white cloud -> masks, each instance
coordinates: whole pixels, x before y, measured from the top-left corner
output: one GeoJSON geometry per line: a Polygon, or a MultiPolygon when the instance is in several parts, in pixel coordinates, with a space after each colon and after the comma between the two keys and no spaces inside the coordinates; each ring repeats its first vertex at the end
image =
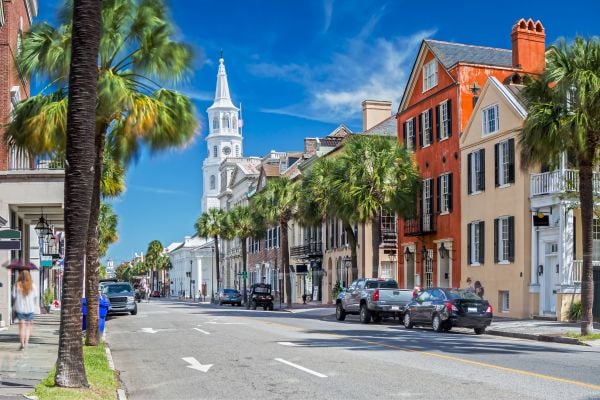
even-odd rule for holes
{"type": "Polygon", "coordinates": [[[169,189],[165,189],[157,187],[140,186],[136,185],[130,185],[129,187],[130,189],[139,191],[152,193],[156,194],[177,195],[188,195],[188,193],[183,191],[173,190],[169,189]]]}
{"type": "Polygon", "coordinates": [[[333,12],[333,6],[334,0],[324,0],[323,2],[324,20],[323,33],[326,33],[329,29],[331,25],[333,12]]]}
{"type": "Polygon", "coordinates": [[[179,90],[181,93],[185,95],[194,100],[201,101],[209,101],[214,99],[214,93],[207,91],[201,91],[191,88],[184,88],[179,90]]]}

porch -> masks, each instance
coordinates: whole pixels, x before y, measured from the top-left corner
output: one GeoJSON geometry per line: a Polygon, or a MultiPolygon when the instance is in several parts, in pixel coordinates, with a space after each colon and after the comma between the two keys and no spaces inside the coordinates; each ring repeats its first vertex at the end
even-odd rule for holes
{"type": "MultiPolygon", "coordinates": [[[[579,179],[578,170],[574,169],[565,169],[561,170],[556,170],[542,173],[530,174],[530,197],[545,195],[558,194],[570,192],[579,192],[579,179]]],[[[594,193],[600,193],[600,173],[594,171],[593,181],[594,193]]]]}

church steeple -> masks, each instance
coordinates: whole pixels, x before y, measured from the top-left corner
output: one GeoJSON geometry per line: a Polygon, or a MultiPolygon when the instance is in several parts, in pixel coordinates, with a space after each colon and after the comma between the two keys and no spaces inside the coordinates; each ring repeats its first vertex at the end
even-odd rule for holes
{"type": "Polygon", "coordinates": [[[221,56],[219,60],[219,64],[217,78],[217,83],[216,87],[214,103],[209,109],[216,108],[231,108],[238,110],[233,104],[231,100],[228,83],[227,76],[224,63],[224,59],[222,57],[222,51],[221,56]]]}

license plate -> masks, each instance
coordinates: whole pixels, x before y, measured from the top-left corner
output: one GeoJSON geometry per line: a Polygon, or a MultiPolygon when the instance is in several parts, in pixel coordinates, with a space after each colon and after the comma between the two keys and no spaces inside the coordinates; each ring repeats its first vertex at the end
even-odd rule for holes
{"type": "Polygon", "coordinates": [[[478,312],[477,307],[468,307],[467,312],[471,313],[475,313],[478,312]]]}
{"type": "Polygon", "coordinates": [[[398,311],[400,310],[400,307],[398,306],[393,306],[392,305],[391,310],[398,311]]]}

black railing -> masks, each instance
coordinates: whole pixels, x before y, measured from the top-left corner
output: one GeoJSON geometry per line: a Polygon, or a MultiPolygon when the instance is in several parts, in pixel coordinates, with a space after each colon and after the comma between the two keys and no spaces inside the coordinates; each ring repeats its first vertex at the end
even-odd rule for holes
{"type": "Polygon", "coordinates": [[[295,257],[305,257],[318,256],[322,256],[322,242],[311,242],[304,245],[298,246],[294,246],[290,248],[290,256],[295,257]]]}
{"type": "Polygon", "coordinates": [[[436,219],[437,219],[435,214],[426,214],[410,219],[404,219],[404,235],[409,236],[419,236],[427,234],[436,232],[436,219]]]}
{"type": "Polygon", "coordinates": [[[384,247],[394,247],[394,249],[397,245],[397,234],[395,228],[394,230],[388,229],[383,229],[382,227],[381,234],[381,245],[384,247]]]}

